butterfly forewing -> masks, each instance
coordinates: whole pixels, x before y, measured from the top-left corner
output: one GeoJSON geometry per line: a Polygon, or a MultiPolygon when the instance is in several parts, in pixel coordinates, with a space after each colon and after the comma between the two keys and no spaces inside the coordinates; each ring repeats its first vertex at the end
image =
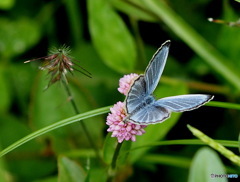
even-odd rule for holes
{"type": "Polygon", "coordinates": [[[208,102],[213,99],[213,96],[201,94],[189,94],[187,95],[182,95],[170,97],[163,98],[156,101],[155,104],[157,106],[164,107],[171,111],[178,112],[180,112],[192,110],[197,108],[208,102]]]}
{"type": "Polygon", "coordinates": [[[159,81],[162,74],[163,70],[164,69],[168,54],[170,45],[170,41],[166,41],[157,51],[154,55],[145,71],[146,92],[148,94],[152,94],[158,84],[159,81]]]}

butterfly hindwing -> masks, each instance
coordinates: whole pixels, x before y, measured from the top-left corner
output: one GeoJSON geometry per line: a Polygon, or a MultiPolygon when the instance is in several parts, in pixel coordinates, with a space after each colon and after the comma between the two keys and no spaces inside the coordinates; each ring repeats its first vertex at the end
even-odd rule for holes
{"type": "Polygon", "coordinates": [[[143,74],[135,80],[130,89],[126,98],[126,107],[127,113],[130,113],[134,111],[142,102],[146,96],[146,85],[143,74]]]}
{"type": "Polygon", "coordinates": [[[132,114],[131,114],[129,118],[130,122],[137,124],[145,125],[158,123],[163,121],[169,117],[170,116],[170,112],[166,109],[163,107],[152,105],[148,105],[148,106],[141,108],[137,111],[132,114]]]}
{"type": "Polygon", "coordinates": [[[183,95],[168,97],[160,99],[155,102],[155,105],[158,106],[164,107],[171,111],[176,112],[180,112],[192,110],[197,108],[210,101],[213,97],[213,96],[202,94],[189,94],[187,95],[183,95]]]}

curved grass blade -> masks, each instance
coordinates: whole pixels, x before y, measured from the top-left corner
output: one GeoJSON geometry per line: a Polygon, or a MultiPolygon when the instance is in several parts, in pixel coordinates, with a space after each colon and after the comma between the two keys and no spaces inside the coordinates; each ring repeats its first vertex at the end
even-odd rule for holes
{"type": "Polygon", "coordinates": [[[218,107],[230,109],[235,109],[240,110],[240,104],[230,103],[224,102],[212,101],[208,103],[207,102],[206,106],[218,107]]]}
{"type": "Polygon", "coordinates": [[[231,161],[237,165],[240,166],[240,157],[236,155],[231,151],[226,148],[222,145],[218,143],[214,140],[203,133],[199,130],[189,125],[187,125],[188,129],[192,132],[194,136],[198,137],[200,139],[205,143],[210,146],[214,149],[216,150],[231,161]]]}
{"type": "Polygon", "coordinates": [[[45,127],[30,134],[17,141],[0,152],[0,157],[4,156],[5,155],[18,147],[31,140],[44,134],[54,130],[61,127],[71,124],[80,120],[86,119],[92,117],[103,114],[109,112],[109,110],[111,106],[107,106],[105,107],[93,110],[80,114],[74,116],[57,122],[45,127]]]}
{"type": "MultiPolygon", "coordinates": [[[[185,139],[181,140],[172,140],[156,142],[152,142],[144,145],[133,148],[130,151],[135,150],[148,147],[160,146],[171,145],[207,145],[204,142],[198,139],[185,139]]],[[[238,148],[238,141],[219,140],[214,140],[217,142],[222,145],[226,147],[237,148],[238,148]]]]}

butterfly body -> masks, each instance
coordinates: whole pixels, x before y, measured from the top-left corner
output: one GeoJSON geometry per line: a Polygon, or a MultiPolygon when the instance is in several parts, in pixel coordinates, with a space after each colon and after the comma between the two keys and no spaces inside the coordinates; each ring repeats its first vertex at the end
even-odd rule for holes
{"type": "Polygon", "coordinates": [[[180,112],[192,110],[197,108],[201,106],[212,99],[213,96],[202,94],[192,94],[169,97],[164,98],[156,100],[152,94],[156,87],[159,81],[165,65],[169,51],[170,41],[166,41],[157,51],[154,55],[146,69],[144,75],[140,75],[134,82],[131,87],[125,101],[127,115],[123,122],[130,122],[143,125],[154,124],[162,122],[170,117],[171,112],[180,112]]]}

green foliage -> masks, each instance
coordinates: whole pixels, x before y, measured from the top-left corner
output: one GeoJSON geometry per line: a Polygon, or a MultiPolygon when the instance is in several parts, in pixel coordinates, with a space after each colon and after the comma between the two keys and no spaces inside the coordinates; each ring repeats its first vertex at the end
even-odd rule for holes
{"type": "Polygon", "coordinates": [[[225,178],[218,178],[214,179],[215,175],[213,178],[212,175],[221,174],[226,174],[223,164],[217,154],[217,153],[212,150],[208,148],[205,147],[200,149],[199,150],[195,155],[193,159],[192,164],[190,170],[188,182],[209,182],[214,181],[223,182],[227,182],[227,179],[225,178]]]}
{"type": "MultiPolygon", "coordinates": [[[[19,181],[29,182],[86,181],[151,181],[158,179],[165,182],[176,181],[227,181],[226,178],[211,179],[211,174],[239,174],[239,167],[240,135],[239,136],[240,84],[239,40],[238,2],[199,0],[195,1],[123,0],[96,0],[80,1],[72,0],[62,1],[0,0],[0,145],[0,181],[6,182],[19,181]],[[136,142],[128,141],[118,144],[116,138],[107,133],[106,118],[111,106],[118,101],[124,101],[124,97],[117,91],[119,79],[125,74],[135,73],[142,74],[155,51],[165,40],[171,40],[171,46],[168,60],[160,82],[154,93],[155,98],[192,93],[205,93],[216,96],[213,101],[195,111],[180,113],[172,113],[170,118],[162,123],[145,127],[146,133],[136,137],[136,142]],[[24,61],[48,55],[49,48],[62,46],[64,44],[70,47],[74,63],[91,72],[91,79],[74,70],[72,75],[67,73],[68,85],[71,95],[67,93],[63,83],[55,83],[45,90],[51,76],[38,69],[41,59],[24,65],[24,61]],[[208,16],[217,19],[219,23],[207,21],[208,16]],[[73,99],[80,113],[73,108],[73,99]],[[235,26],[230,27],[227,22],[235,22],[235,26]],[[197,127],[189,127],[193,134],[186,128],[189,124],[197,127]],[[212,149],[199,147],[209,145],[212,149]],[[201,139],[197,141],[193,135],[201,139]],[[87,130],[91,139],[86,135],[87,130]],[[231,160],[226,160],[223,156],[231,160]]],[[[82,69],[75,65],[78,70],[82,69]]]]}
{"type": "Polygon", "coordinates": [[[100,55],[108,66],[118,71],[123,72],[128,72],[132,70],[135,64],[136,60],[136,55],[135,44],[132,37],[129,32],[126,26],[119,16],[110,6],[107,1],[103,0],[90,0],[88,2],[89,24],[90,31],[92,38],[94,44],[100,55]],[[109,28],[110,24],[112,28],[109,28]]]}
{"type": "Polygon", "coordinates": [[[227,149],[223,146],[212,139],[200,131],[193,127],[189,125],[188,126],[189,129],[193,134],[194,135],[202,140],[202,141],[210,146],[219,152],[224,156],[233,162],[237,165],[240,166],[240,157],[239,157],[236,155],[231,151],[227,149]]]}
{"type": "Polygon", "coordinates": [[[111,137],[111,133],[107,133],[109,134],[106,136],[104,145],[103,150],[103,158],[106,163],[109,164],[111,163],[113,155],[114,155],[114,149],[116,148],[117,142],[115,138],[111,137]]]}
{"type": "Polygon", "coordinates": [[[10,87],[8,83],[9,83],[9,81],[6,76],[6,72],[4,66],[3,66],[1,67],[0,68],[0,96],[1,100],[0,105],[0,112],[3,113],[7,111],[8,110],[11,103],[11,91],[9,87],[10,87]]]}
{"type": "Polygon", "coordinates": [[[86,177],[86,174],[82,168],[75,162],[71,160],[66,157],[59,157],[58,161],[59,177],[59,182],[67,182],[65,181],[72,182],[81,182],[85,181],[86,177]]]}
{"type": "Polygon", "coordinates": [[[16,0],[1,0],[0,3],[0,8],[3,9],[9,9],[14,5],[15,1],[16,0]]]}
{"type": "Polygon", "coordinates": [[[32,46],[39,40],[40,36],[40,31],[38,26],[39,25],[34,22],[36,21],[26,18],[20,18],[14,21],[5,18],[1,18],[0,21],[0,27],[1,45],[0,49],[1,57],[3,58],[7,58],[12,57],[16,55],[24,53],[27,50],[32,46]]]}

